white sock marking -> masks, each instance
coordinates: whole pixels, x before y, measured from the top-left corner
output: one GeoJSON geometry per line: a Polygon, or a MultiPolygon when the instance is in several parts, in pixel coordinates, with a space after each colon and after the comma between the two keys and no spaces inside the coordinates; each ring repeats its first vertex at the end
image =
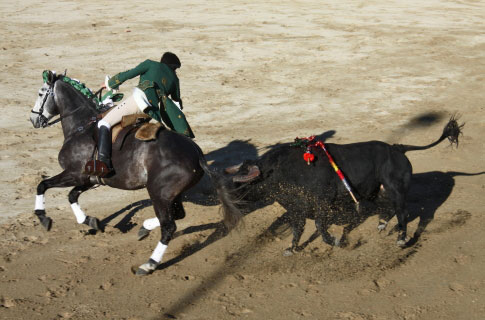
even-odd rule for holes
{"type": "Polygon", "coordinates": [[[143,227],[148,230],[152,230],[156,228],[156,227],[160,227],[160,223],[158,219],[158,218],[154,217],[156,218],[146,219],[143,223],[143,227]]]}
{"type": "Polygon", "coordinates": [[[41,195],[36,195],[35,206],[35,210],[45,210],[45,198],[43,194],[41,195]]]}
{"type": "Polygon", "coordinates": [[[78,203],[72,203],[71,205],[72,211],[73,209],[74,214],[76,217],[77,222],[80,224],[84,222],[86,218],[86,216],[85,214],[80,207],[78,203]]]}
{"type": "Polygon", "coordinates": [[[158,263],[162,260],[163,255],[167,247],[167,245],[165,245],[160,242],[158,242],[157,246],[154,251],[150,258],[158,263]]]}

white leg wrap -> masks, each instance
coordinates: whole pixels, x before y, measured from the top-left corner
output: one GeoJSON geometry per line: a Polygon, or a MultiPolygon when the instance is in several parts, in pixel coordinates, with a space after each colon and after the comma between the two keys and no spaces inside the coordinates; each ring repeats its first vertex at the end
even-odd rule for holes
{"type": "Polygon", "coordinates": [[[72,203],[71,206],[72,209],[74,214],[76,217],[77,222],[80,224],[84,222],[86,218],[86,216],[85,214],[80,207],[78,203],[72,203]]]}
{"type": "Polygon", "coordinates": [[[160,223],[158,219],[158,218],[154,217],[156,218],[146,219],[143,223],[143,227],[148,230],[152,230],[156,228],[156,227],[160,227],[160,223]]]}
{"type": "Polygon", "coordinates": [[[102,121],[101,119],[98,123],[98,128],[101,128],[99,127],[104,126],[108,128],[109,129],[111,129],[111,125],[106,121],[102,119],[102,121]]]}
{"type": "Polygon", "coordinates": [[[162,260],[163,255],[167,247],[167,246],[163,244],[160,242],[158,242],[157,246],[154,251],[150,258],[158,263],[162,260]]]}
{"type": "Polygon", "coordinates": [[[36,195],[35,208],[35,210],[45,210],[45,198],[43,194],[41,195],[36,195]]]}

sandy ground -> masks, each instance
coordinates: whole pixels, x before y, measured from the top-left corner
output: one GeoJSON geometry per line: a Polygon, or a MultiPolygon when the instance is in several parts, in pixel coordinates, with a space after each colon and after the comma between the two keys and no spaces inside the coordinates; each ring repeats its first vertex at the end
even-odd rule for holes
{"type": "MultiPolygon", "coordinates": [[[[1,43],[0,112],[0,319],[457,319],[485,319],[485,200],[485,116],[485,4],[481,1],[379,1],[178,1],[166,6],[157,1],[0,1],[1,43]],[[186,201],[187,217],[177,224],[182,234],[171,242],[162,268],[149,277],[136,277],[130,269],[146,261],[159,238],[158,230],[139,243],[135,235],[143,220],[154,216],[146,191],[124,191],[101,187],[81,195],[80,202],[86,213],[97,217],[107,225],[105,233],[89,234],[87,227],[77,225],[67,200],[68,189],[49,189],[46,200],[47,213],[55,220],[51,232],[44,232],[33,215],[36,186],[44,176],[52,176],[61,171],[56,158],[63,141],[60,126],[34,130],[28,118],[42,82],[41,74],[44,69],[64,71],[96,90],[106,75],[132,68],[146,58],[157,59],[166,50],[178,53],[183,65],[179,72],[186,114],[200,145],[216,169],[265,153],[265,147],[297,137],[332,132],[329,142],[345,143],[375,139],[393,143],[426,144],[437,138],[451,113],[460,112],[466,125],[457,150],[444,143],[428,151],[408,153],[415,173],[409,201],[411,210],[434,217],[417,243],[403,250],[395,245],[396,236],[376,232],[377,217],[371,217],[351,233],[347,248],[331,248],[318,239],[310,243],[303,252],[290,257],[282,256],[292,237],[260,238],[261,233],[284,211],[277,203],[245,216],[245,227],[222,238],[218,236],[219,206],[186,201]]],[[[137,83],[134,79],[121,87],[127,93],[137,83]]],[[[313,223],[308,223],[303,241],[314,231],[313,223]]],[[[408,227],[412,236],[419,219],[413,220],[408,227]]]]}

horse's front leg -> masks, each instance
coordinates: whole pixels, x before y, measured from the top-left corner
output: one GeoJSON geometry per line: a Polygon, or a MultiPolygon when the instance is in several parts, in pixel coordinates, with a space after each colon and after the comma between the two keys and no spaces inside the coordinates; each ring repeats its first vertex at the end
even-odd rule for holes
{"type": "Polygon", "coordinates": [[[79,196],[84,192],[90,189],[94,184],[84,184],[86,185],[78,186],[74,187],[70,192],[68,198],[72,209],[78,223],[87,225],[95,230],[101,230],[101,223],[96,217],[86,216],[82,209],[80,207],[78,201],[79,196]]]}
{"type": "Polygon", "coordinates": [[[74,186],[79,183],[76,178],[69,171],[64,171],[59,174],[53,177],[41,181],[37,187],[37,193],[35,203],[35,214],[38,218],[42,226],[48,231],[49,231],[52,225],[52,219],[46,216],[45,205],[45,193],[48,189],[56,187],[69,187],[74,186]]]}

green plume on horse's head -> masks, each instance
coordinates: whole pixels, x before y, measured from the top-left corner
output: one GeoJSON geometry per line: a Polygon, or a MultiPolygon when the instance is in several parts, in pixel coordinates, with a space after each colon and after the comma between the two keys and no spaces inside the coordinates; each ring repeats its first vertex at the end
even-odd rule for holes
{"type": "Polygon", "coordinates": [[[56,72],[54,71],[48,70],[44,70],[42,74],[43,80],[46,84],[50,85],[55,81],[56,77],[56,72]]]}

